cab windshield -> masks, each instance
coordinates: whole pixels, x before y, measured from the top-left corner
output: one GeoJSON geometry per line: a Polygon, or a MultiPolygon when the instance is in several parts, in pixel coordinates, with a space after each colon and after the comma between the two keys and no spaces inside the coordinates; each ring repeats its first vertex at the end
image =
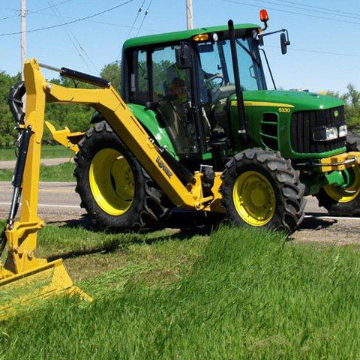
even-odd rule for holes
{"type": "MultiPolygon", "coordinates": [[[[221,40],[215,43],[210,42],[198,44],[198,49],[200,60],[200,83],[206,86],[199,86],[202,88],[201,95],[201,99],[203,103],[215,103],[218,98],[235,92],[235,84],[232,60],[230,40],[221,40]]],[[[237,53],[239,66],[241,86],[243,91],[262,90],[266,90],[266,85],[257,46],[256,40],[249,38],[242,39],[238,37],[237,42],[237,53]]]]}

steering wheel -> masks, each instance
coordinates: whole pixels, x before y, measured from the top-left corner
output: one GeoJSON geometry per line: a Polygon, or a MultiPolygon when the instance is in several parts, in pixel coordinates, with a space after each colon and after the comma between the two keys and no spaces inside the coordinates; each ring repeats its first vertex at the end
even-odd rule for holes
{"type": "Polygon", "coordinates": [[[221,79],[221,81],[218,86],[219,87],[223,86],[224,84],[224,79],[223,75],[218,73],[212,76],[208,79],[205,79],[206,84],[208,84],[212,90],[213,89],[215,88],[213,81],[217,79],[221,79]]]}

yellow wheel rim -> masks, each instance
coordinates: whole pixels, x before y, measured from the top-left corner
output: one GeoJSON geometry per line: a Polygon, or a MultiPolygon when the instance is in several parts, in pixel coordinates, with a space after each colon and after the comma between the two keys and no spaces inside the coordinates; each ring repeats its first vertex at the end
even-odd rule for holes
{"type": "Polygon", "coordinates": [[[116,216],[123,215],[130,207],[134,198],[135,190],[135,186],[133,174],[129,164],[118,150],[108,148],[102,150],[97,153],[91,162],[89,176],[91,190],[95,200],[99,207],[108,214],[116,216]]]}
{"type": "Polygon", "coordinates": [[[275,213],[276,205],[276,199],[274,190],[272,186],[265,176],[258,172],[254,171],[247,171],[238,177],[235,182],[233,190],[233,200],[237,211],[241,218],[247,223],[253,226],[263,226],[269,223],[272,219],[275,213]]]}
{"type": "Polygon", "coordinates": [[[335,185],[328,185],[324,187],[325,192],[334,200],[341,203],[347,203],[352,201],[359,195],[360,191],[360,172],[359,165],[348,170],[352,172],[353,180],[352,184],[348,187],[344,188],[339,187],[335,185]]]}

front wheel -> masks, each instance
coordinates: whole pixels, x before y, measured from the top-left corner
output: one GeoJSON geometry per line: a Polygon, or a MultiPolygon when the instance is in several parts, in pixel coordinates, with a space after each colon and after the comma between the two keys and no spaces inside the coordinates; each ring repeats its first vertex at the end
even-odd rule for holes
{"type": "Polygon", "coordinates": [[[360,169],[358,165],[346,171],[349,175],[350,182],[349,186],[345,187],[341,187],[334,185],[327,185],[323,188],[320,191],[316,196],[319,202],[319,206],[327,209],[329,213],[338,216],[360,216],[360,169]]]}
{"type": "Polygon", "coordinates": [[[223,198],[223,205],[226,210],[228,218],[236,224],[282,230],[289,234],[295,231],[303,220],[306,201],[304,197],[305,186],[299,182],[299,174],[291,167],[291,162],[286,160],[278,153],[256,148],[243,151],[238,154],[227,163],[226,168],[222,176],[221,190],[223,198]]]}
{"type": "MultiPolygon", "coordinates": [[[[347,174],[349,179],[349,185],[346,187],[340,187],[333,185],[326,185],[316,196],[319,202],[319,206],[327,209],[329,213],[338,216],[360,216],[360,169],[358,165],[347,170],[347,174]]],[[[360,137],[357,135],[348,135],[346,141],[347,152],[360,152],[360,137]]]]}

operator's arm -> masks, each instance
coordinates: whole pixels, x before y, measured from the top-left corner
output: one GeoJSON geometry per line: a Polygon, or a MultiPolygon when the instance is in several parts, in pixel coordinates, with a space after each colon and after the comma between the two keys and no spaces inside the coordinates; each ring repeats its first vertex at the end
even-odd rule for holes
{"type": "Polygon", "coordinates": [[[203,75],[205,80],[209,80],[216,77],[222,78],[222,74],[218,73],[214,74],[208,73],[207,72],[203,70],[203,75]]]}

